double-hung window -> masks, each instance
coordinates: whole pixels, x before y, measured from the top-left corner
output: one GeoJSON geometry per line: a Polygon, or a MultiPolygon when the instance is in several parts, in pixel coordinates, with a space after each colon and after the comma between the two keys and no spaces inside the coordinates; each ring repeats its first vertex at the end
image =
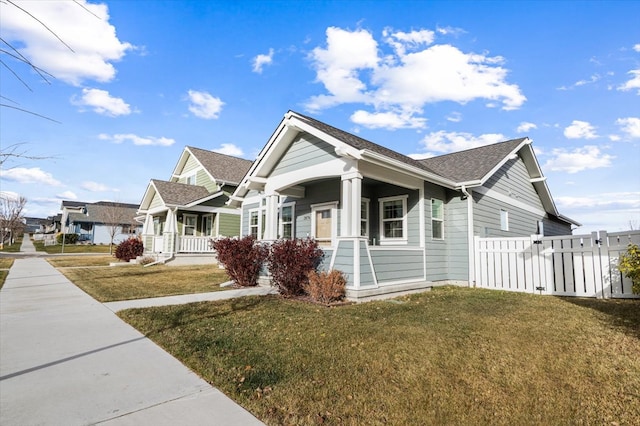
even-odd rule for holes
{"type": "Polygon", "coordinates": [[[362,198],[361,203],[360,236],[369,236],[369,206],[370,202],[369,199],[362,198]]]}
{"type": "Polygon", "coordinates": [[[186,236],[196,236],[197,217],[196,215],[186,214],[184,214],[183,231],[183,235],[186,236]]]}
{"type": "Polygon", "coordinates": [[[383,198],[379,199],[380,213],[381,244],[387,243],[388,244],[402,242],[406,243],[407,237],[407,195],[383,198]]]}
{"type": "Polygon", "coordinates": [[[260,211],[259,209],[249,210],[249,235],[256,239],[259,239],[260,219],[259,215],[260,211]]]}
{"type": "Polygon", "coordinates": [[[431,205],[432,227],[432,239],[437,240],[444,240],[444,204],[442,200],[436,199],[431,199],[431,205]]]}
{"type": "Polygon", "coordinates": [[[292,239],[294,235],[294,203],[287,203],[283,204],[280,210],[279,237],[285,239],[292,239]]]}

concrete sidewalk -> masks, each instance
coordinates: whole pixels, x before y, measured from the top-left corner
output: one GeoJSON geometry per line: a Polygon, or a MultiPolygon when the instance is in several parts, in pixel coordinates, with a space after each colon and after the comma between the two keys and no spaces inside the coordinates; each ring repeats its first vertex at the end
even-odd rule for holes
{"type": "Polygon", "coordinates": [[[93,424],[116,425],[258,425],[262,423],[219,391],[211,386],[137,331],[122,321],[106,307],[93,299],[70,282],[42,258],[16,259],[0,295],[0,425],[88,425],[93,424]]]}

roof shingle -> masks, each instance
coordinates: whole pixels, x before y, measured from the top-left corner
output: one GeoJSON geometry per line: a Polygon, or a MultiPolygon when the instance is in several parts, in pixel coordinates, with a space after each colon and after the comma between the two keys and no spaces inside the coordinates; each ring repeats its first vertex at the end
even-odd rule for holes
{"type": "Polygon", "coordinates": [[[155,187],[158,193],[166,205],[184,205],[196,200],[204,198],[210,194],[205,187],[201,186],[152,179],[151,181],[155,187]]]}
{"type": "Polygon", "coordinates": [[[239,184],[253,163],[252,161],[190,146],[187,146],[189,150],[196,158],[219,183],[223,181],[229,184],[239,184]]]}

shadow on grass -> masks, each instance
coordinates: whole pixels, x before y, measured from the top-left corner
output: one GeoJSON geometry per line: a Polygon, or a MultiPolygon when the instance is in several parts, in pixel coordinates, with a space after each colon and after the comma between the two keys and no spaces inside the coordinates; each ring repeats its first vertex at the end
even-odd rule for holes
{"type": "Polygon", "coordinates": [[[640,340],[640,300],[636,299],[597,299],[569,297],[563,297],[561,300],[583,307],[592,309],[606,314],[611,326],[623,329],[629,334],[634,336],[640,340]]]}

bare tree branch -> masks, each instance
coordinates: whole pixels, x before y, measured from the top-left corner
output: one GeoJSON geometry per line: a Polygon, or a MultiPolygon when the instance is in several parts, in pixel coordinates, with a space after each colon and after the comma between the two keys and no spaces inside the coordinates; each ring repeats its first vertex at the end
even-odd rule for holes
{"type": "Polygon", "coordinates": [[[4,244],[8,241],[10,246],[12,243],[15,236],[25,229],[24,216],[22,212],[27,201],[24,196],[13,197],[5,193],[0,193],[0,248],[4,248],[4,244]]]}
{"type": "Polygon", "coordinates": [[[11,158],[22,158],[32,160],[38,160],[49,159],[53,157],[36,156],[28,155],[26,150],[20,150],[18,149],[26,143],[17,143],[8,146],[4,148],[0,152],[0,167],[3,166],[6,161],[11,158]]]}
{"type": "Polygon", "coordinates": [[[28,15],[39,23],[52,34],[65,46],[72,52],[75,53],[75,51],[66,43],[53,31],[45,24],[32,14],[26,10],[22,8],[16,4],[11,0],[5,0],[10,4],[11,4],[28,15]]]}
{"type": "Polygon", "coordinates": [[[4,107],[13,109],[17,110],[37,116],[56,123],[61,124],[63,124],[62,123],[56,120],[40,114],[21,108],[5,104],[0,104],[0,107],[4,107]]]}

